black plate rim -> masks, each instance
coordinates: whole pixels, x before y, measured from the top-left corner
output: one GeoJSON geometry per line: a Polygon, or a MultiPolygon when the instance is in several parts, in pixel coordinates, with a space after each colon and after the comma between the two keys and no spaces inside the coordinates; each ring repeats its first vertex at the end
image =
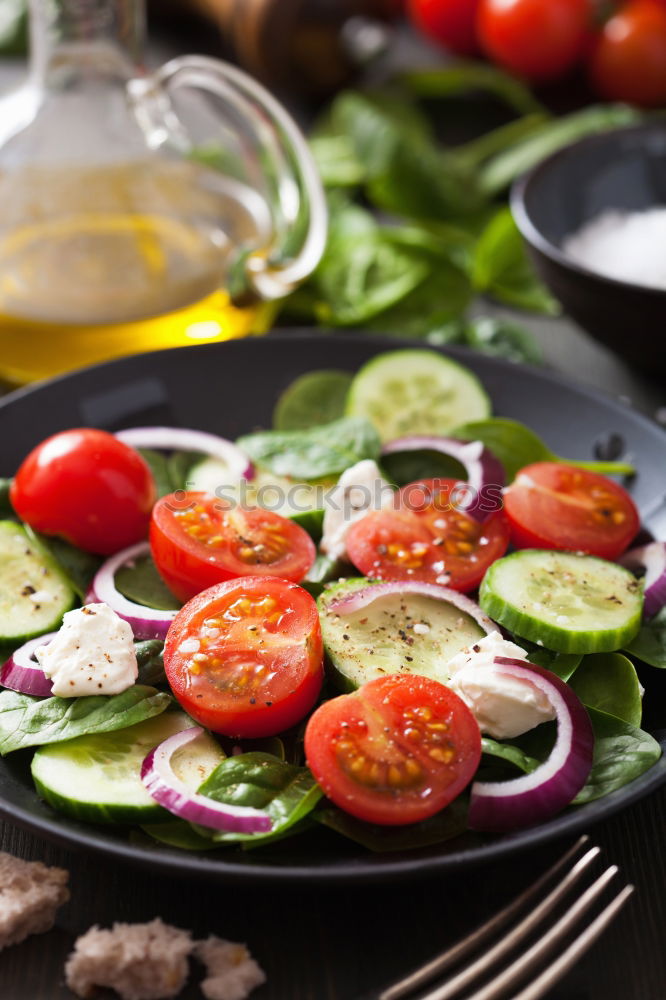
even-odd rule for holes
{"type": "MultiPolygon", "coordinates": [[[[368,860],[344,859],[326,869],[318,865],[287,865],[233,862],[227,854],[197,854],[159,845],[142,846],[105,836],[103,830],[55,815],[53,820],[37,817],[27,809],[0,799],[0,816],[53,842],[72,849],[93,851],[129,864],[189,877],[213,877],[225,883],[318,886],[402,881],[474,868],[584,831],[654,792],[666,782],[666,742],[661,740],[663,755],[655,765],[632,783],[606,797],[559,816],[548,823],[478,846],[443,853],[438,857],[383,854],[368,855],[368,860]]],[[[628,414],[653,434],[661,429],[655,422],[601,391],[585,386],[562,374],[487,356],[484,361],[499,370],[538,378],[576,391],[620,414],[628,414]]],[[[306,328],[280,330],[270,334],[271,341],[282,339],[286,345],[300,339],[336,340],[362,338],[379,351],[417,346],[412,341],[348,330],[328,334],[306,328]]],[[[101,368],[125,367],[130,359],[123,358],[100,365],[94,365],[16,390],[0,400],[0,411],[56,382],[75,380],[101,368]]],[[[479,355],[465,348],[428,346],[464,364],[479,359],[479,355]]],[[[149,352],[138,356],[159,363],[160,357],[175,350],[149,352]]],[[[223,349],[224,344],[185,348],[202,352],[223,349]]]]}

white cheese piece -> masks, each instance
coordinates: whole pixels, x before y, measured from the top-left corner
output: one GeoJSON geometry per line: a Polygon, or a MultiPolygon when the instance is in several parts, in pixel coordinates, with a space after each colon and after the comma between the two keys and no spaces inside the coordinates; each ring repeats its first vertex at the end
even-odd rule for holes
{"type": "Polygon", "coordinates": [[[323,534],[320,545],[321,550],[333,558],[343,558],[346,554],[346,539],[352,525],[371,510],[379,510],[393,502],[395,492],[382,476],[375,461],[367,459],[359,462],[343,472],[335,488],[326,495],[323,525],[323,534]]]}
{"type": "Polygon", "coordinates": [[[495,666],[494,659],[499,656],[527,662],[527,655],[521,647],[503,638],[499,632],[493,632],[458,654],[449,661],[448,668],[451,678],[448,686],[457,693],[473,713],[482,731],[492,737],[499,739],[516,737],[534,728],[541,723],[555,718],[555,713],[547,696],[528,681],[508,676],[495,666]]]}
{"type": "Polygon", "coordinates": [[[52,679],[54,696],[69,697],[102,694],[106,695],[119,694],[134,684],[138,674],[138,668],[131,626],[105,604],[97,603],[65,613],[62,626],[55,637],[47,645],[36,648],[35,655],[46,676],[52,679]]]}

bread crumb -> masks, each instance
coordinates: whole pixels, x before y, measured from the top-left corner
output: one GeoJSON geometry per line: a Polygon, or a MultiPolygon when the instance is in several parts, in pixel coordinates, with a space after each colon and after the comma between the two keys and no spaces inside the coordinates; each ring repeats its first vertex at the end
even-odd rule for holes
{"type": "Polygon", "coordinates": [[[266,981],[266,975],[249,953],[245,945],[224,940],[210,935],[206,940],[195,943],[194,954],[205,964],[208,975],[200,984],[202,992],[208,1000],[245,1000],[253,989],[266,981]]]}
{"type": "Polygon", "coordinates": [[[173,927],[157,918],[150,922],[141,924],[114,923],[111,930],[94,926],[75,941],[75,946],[65,965],[65,974],[68,987],[81,998],[90,998],[98,986],[114,989],[124,1000],[160,1000],[177,996],[183,987],[189,972],[187,959],[193,947],[190,932],[173,927]]]}
{"type": "Polygon", "coordinates": [[[32,934],[46,932],[54,926],[56,910],[70,898],[66,884],[70,874],[64,869],[46,866],[40,862],[29,862],[0,851],[0,949],[19,943],[32,934]]]}

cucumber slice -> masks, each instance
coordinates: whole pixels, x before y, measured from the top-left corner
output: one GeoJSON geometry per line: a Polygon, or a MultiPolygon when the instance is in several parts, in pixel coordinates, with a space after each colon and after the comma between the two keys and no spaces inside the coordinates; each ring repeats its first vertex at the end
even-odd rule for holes
{"type": "Polygon", "coordinates": [[[447,664],[453,656],[486,634],[472,617],[443,601],[417,594],[383,596],[359,611],[342,615],[330,611],[330,604],[346,594],[371,585],[365,578],[344,581],[325,590],[317,600],[328,666],[334,683],[345,691],[352,691],[368,681],[388,674],[407,673],[427,676],[444,683],[448,682],[447,664]]]}
{"type": "Polygon", "coordinates": [[[435,352],[426,350],[403,350],[381,354],[364,365],[353,380],[347,400],[346,415],[366,418],[374,424],[384,442],[412,434],[446,434],[455,426],[468,421],[486,419],[491,413],[490,400],[476,376],[460,365],[435,352]]]}
{"type": "Polygon", "coordinates": [[[323,505],[325,491],[336,483],[335,479],[304,483],[285,477],[281,477],[262,469],[257,469],[255,479],[232,485],[228,484],[228,471],[224,464],[215,459],[207,458],[195,465],[189,472],[187,489],[206,492],[244,505],[264,507],[292,520],[301,525],[317,542],[321,538],[324,512],[323,505]]]}
{"type": "Polygon", "coordinates": [[[635,636],[640,626],[643,602],[641,583],[629,571],[613,563],[591,556],[551,550],[523,550],[496,561],[485,574],[480,593],[480,606],[490,617],[517,635],[557,652],[570,653],[587,653],[612,651],[623,647],[635,636]]]}
{"type": "MultiPolygon", "coordinates": [[[[87,822],[106,823],[147,824],[172,821],[172,815],[156,803],[143,786],[140,777],[141,763],[150,750],[169,737],[195,724],[185,713],[176,711],[166,713],[122,730],[83,736],[61,743],[42,747],[34,755],[31,767],[32,775],[38,792],[45,801],[59,812],[87,822]]],[[[175,772],[194,792],[225,756],[212,736],[203,731],[197,740],[177,752],[171,761],[175,772]]]]}
{"type": "Polygon", "coordinates": [[[60,628],[63,614],[74,606],[76,599],[74,591],[57,563],[34,538],[30,538],[24,527],[12,521],[0,521],[0,642],[14,643],[23,641],[60,628]]]}

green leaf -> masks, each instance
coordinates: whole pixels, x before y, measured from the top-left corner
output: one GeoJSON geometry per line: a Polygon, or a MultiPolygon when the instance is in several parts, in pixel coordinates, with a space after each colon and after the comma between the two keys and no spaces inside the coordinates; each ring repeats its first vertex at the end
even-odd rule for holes
{"type": "Polygon", "coordinates": [[[173,492],[175,488],[172,483],[169,473],[167,456],[162,452],[155,451],[148,449],[137,449],[149,467],[153,477],[158,498],[173,492]]]}
{"type": "Polygon", "coordinates": [[[25,525],[26,534],[56,562],[69,584],[83,602],[89,590],[95,575],[103,562],[103,558],[84,551],[76,547],[66,540],[52,536],[47,536],[34,531],[30,526],[25,525]]]}
{"type": "MultiPolygon", "coordinates": [[[[583,656],[579,654],[558,653],[536,647],[529,650],[528,657],[530,662],[544,667],[554,673],[564,681],[568,681],[575,673],[579,666],[583,656]]],[[[524,640],[514,636],[512,640],[527,648],[532,645],[528,640],[524,640]]]]}
{"type": "Polygon", "coordinates": [[[144,825],[140,827],[148,836],[161,843],[181,849],[192,851],[210,851],[225,846],[197,833],[187,821],[177,819],[169,822],[144,825]]]}
{"type": "Polygon", "coordinates": [[[324,187],[354,187],[360,185],[366,178],[366,168],[357,156],[351,139],[345,135],[315,135],[310,138],[310,148],[319,172],[324,187]]]}
{"type": "Polygon", "coordinates": [[[489,160],[481,170],[479,176],[480,189],[487,195],[494,196],[505,190],[516,178],[532,168],[552,153],[587,135],[610,130],[640,121],[642,116],[639,112],[625,105],[599,105],[589,107],[546,123],[512,147],[489,160]]]}
{"type": "Polygon", "coordinates": [[[273,825],[269,834],[250,834],[215,831],[198,825],[194,827],[197,833],[208,837],[216,843],[241,842],[251,842],[256,845],[266,843],[281,836],[311,812],[323,794],[308,769],[289,764],[267,753],[255,751],[230,757],[223,761],[198,789],[199,793],[225,804],[251,807],[265,811],[273,825]]]}
{"type": "Polygon", "coordinates": [[[137,658],[138,672],[137,684],[153,686],[159,684],[166,683],[166,678],[164,670],[163,652],[164,644],[161,640],[154,639],[135,642],[135,653],[137,658]]]}
{"type": "Polygon", "coordinates": [[[347,372],[335,370],[322,370],[308,372],[296,379],[280,396],[273,413],[273,427],[277,430],[306,430],[310,427],[324,425],[342,417],[345,410],[345,402],[353,376],[347,372]]]}
{"type": "Polygon", "coordinates": [[[118,591],[128,599],[138,604],[149,608],[161,610],[177,610],[181,605],[160,577],[150,554],[134,559],[132,565],[126,564],[115,573],[115,584],[118,591]]]}
{"type": "Polygon", "coordinates": [[[463,145],[456,147],[454,152],[459,163],[464,164],[465,168],[471,170],[476,170],[489,158],[513,146],[538,130],[543,124],[552,118],[547,112],[535,111],[524,116],[483,134],[477,138],[463,145]]]}
{"type": "Polygon", "coordinates": [[[0,53],[11,56],[24,55],[27,49],[28,27],[28,13],[26,0],[2,0],[0,7],[0,53]]]}
{"type": "Polygon", "coordinates": [[[451,432],[452,436],[468,440],[481,440],[503,464],[508,483],[512,482],[522,467],[541,461],[551,461],[560,462],[608,475],[629,475],[635,472],[634,466],[624,462],[606,462],[573,460],[556,456],[535,432],[519,422],[508,418],[497,417],[468,423],[460,426],[451,432]]]}
{"type": "Polygon", "coordinates": [[[642,624],[639,632],[626,649],[628,653],[645,663],[658,668],[666,669],[666,607],[655,616],[642,624]]]}
{"type": "Polygon", "coordinates": [[[349,574],[354,576],[355,572],[349,563],[319,552],[314,563],[303,580],[299,584],[314,597],[318,597],[323,591],[327,582],[331,582],[349,574]]]}
{"type": "Polygon", "coordinates": [[[630,783],[650,768],[661,757],[661,747],[653,737],[632,725],[592,708],[588,710],[592,723],[595,737],[594,758],[592,769],[585,785],[572,803],[578,805],[598,799],[630,783]]]}
{"type": "Polygon", "coordinates": [[[467,828],[467,812],[468,804],[465,797],[459,797],[446,808],[429,819],[419,823],[393,827],[377,825],[364,822],[328,803],[313,814],[314,820],[368,849],[377,853],[395,852],[426,847],[445,842],[463,834],[467,828]]]}
{"type": "Polygon", "coordinates": [[[260,432],[242,437],[238,441],[238,445],[256,462],[276,475],[292,477],[297,480],[309,481],[339,474],[362,459],[376,459],[379,455],[381,446],[377,431],[369,422],[360,418],[346,417],[321,427],[315,427],[307,431],[272,431],[260,432]]]}
{"type": "Polygon", "coordinates": [[[542,363],[543,357],[541,350],[532,334],[519,324],[492,317],[480,317],[465,325],[464,335],[466,343],[473,348],[491,356],[502,357],[512,361],[537,365],[542,363]]]}
{"type": "Polygon", "coordinates": [[[507,743],[503,743],[484,736],[482,739],[482,753],[488,756],[510,763],[524,773],[529,774],[541,765],[541,761],[531,757],[518,747],[507,743]]]}
{"type": "Polygon", "coordinates": [[[119,730],[162,713],[172,702],[172,697],[147,686],[135,685],[120,694],[111,696],[101,695],[67,699],[58,697],[37,698],[7,690],[0,692],[0,755],[24,748],[61,742],[81,735],[119,730]]]}
{"type": "Polygon", "coordinates": [[[560,306],[537,277],[528,257],[523,239],[508,208],[502,208],[491,220],[482,233],[477,244],[472,269],[472,284],[477,291],[488,295],[508,305],[549,315],[557,315],[560,311],[560,306]]]}
{"type": "Polygon", "coordinates": [[[11,504],[9,496],[11,487],[13,480],[8,478],[0,478],[0,519],[10,519],[15,517],[15,513],[11,504]]]}
{"type": "Polygon", "coordinates": [[[400,78],[412,93],[422,98],[444,98],[455,97],[472,92],[481,92],[501,99],[512,108],[521,113],[539,112],[544,113],[543,107],[529,88],[515,77],[486,63],[471,62],[458,62],[448,67],[412,71],[402,74],[400,78]]]}
{"type": "Polygon", "coordinates": [[[630,724],[636,727],[640,726],[642,714],[641,688],[635,668],[628,658],[619,653],[586,654],[570,680],[569,684],[587,708],[592,708],[630,724]]]}

